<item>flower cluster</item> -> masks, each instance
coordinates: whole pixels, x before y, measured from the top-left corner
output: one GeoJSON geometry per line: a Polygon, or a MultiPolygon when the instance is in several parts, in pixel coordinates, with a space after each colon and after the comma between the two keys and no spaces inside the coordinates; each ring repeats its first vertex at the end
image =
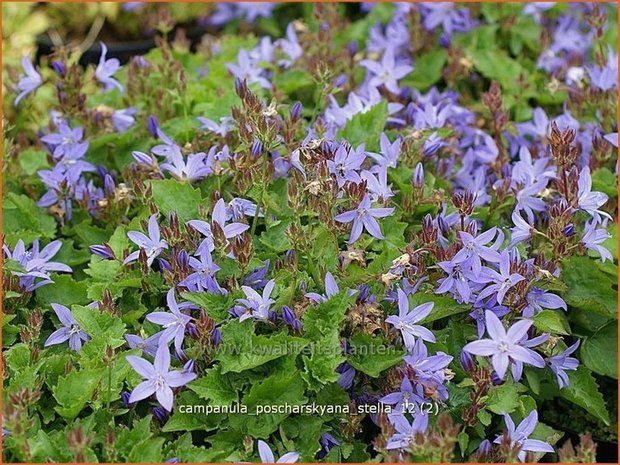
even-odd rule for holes
{"type": "MultiPolygon", "coordinates": [[[[61,48],[35,65],[25,57],[15,77],[6,152],[4,222],[6,406],[3,452],[10,461],[154,461],[291,463],[296,461],[487,462],[532,461],[570,455],[561,435],[595,425],[605,432],[610,419],[605,402],[618,372],[610,354],[616,346],[617,204],[617,54],[611,46],[614,10],[610,5],[492,4],[415,3],[305,5],[237,2],[214,6],[204,25],[210,33],[193,49],[180,31],[172,41],[158,38],[156,50],[122,63],[103,42],[95,46],[100,59],[83,70],[74,51],[61,48]],[[567,427],[569,409],[588,410],[592,421],[567,427]],[[49,444],[67,440],[69,446],[56,449],[49,444]]],[[[595,448],[584,438],[579,454],[590,458],[595,448]]]]}

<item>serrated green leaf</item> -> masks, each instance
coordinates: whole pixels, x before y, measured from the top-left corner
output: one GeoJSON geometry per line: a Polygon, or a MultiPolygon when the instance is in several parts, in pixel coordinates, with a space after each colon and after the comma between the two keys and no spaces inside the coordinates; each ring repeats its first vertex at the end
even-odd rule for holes
{"type": "Polygon", "coordinates": [[[591,336],[585,338],[581,344],[580,351],[581,358],[585,365],[597,374],[608,376],[617,379],[618,375],[617,369],[618,363],[618,352],[613,348],[617,347],[618,339],[618,329],[615,321],[604,326],[598,330],[591,336]]]}

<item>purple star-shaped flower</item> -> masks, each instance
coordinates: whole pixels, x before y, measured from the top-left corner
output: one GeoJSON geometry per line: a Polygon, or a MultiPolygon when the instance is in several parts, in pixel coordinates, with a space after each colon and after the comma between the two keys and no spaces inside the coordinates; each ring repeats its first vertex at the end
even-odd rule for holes
{"type": "Polygon", "coordinates": [[[167,161],[161,164],[161,170],[170,172],[174,178],[180,181],[197,182],[210,174],[211,170],[205,163],[206,154],[202,152],[189,154],[186,161],[183,156],[179,151],[173,151],[167,161]]]}
{"type": "Polygon", "coordinates": [[[166,345],[172,340],[174,340],[174,345],[177,352],[181,352],[187,324],[193,319],[189,316],[181,312],[182,309],[193,308],[192,304],[188,302],[177,304],[173,287],[167,292],[167,305],[171,312],[154,312],[147,315],[146,319],[165,328],[161,334],[159,341],[160,345],[162,344],[166,345]]]}
{"type": "Polygon", "coordinates": [[[106,60],[107,50],[108,52],[106,45],[102,42],[100,42],[101,48],[101,54],[99,62],[95,72],[95,77],[104,87],[105,92],[110,92],[113,88],[117,88],[122,94],[123,90],[122,85],[117,80],[112,77],[121,67],[119,60],[114,58],[106,60]]]}
{"type": "Polygon", "coordinates": [[[506,332],[499,318],[492,311],[485,311],[486,329],[490,339],[483,339],[469,343],[462,349],[475,355],[486,356],[491,356],[491,362],[496,372],[500,379],[504,379],[506,371],[511,360],[517,360],[542,369],[545,365],[544,360],[539,354],[532,350],[523,346],[524,341],[524,337],[533,323],[533,320],[521,320],[517,322],[510,328],[506,332]]]}
{"type": "Polygon", "coordinates": [[[435,337],[429,329],[415,324],[429,315],[433,308],[434,302],[428,302],[420,305],[411,310],[409,308],[409,303],[407,295],[400,289],[398,289],[398,300],[399,316],[393,315],[388,317],[385,321],[391,324],[401,332],[405,345],[410,350],[413,348],[417,337],[430,342],[435,342],[435,337]]]}
{"type": "Polygon", "coordinates": [[[275,303],[274,299],[270,298],[271,293],[275,285],[275,280],[271,279],[265,286],[262,296],[256,291],[250,287],[246,286],[242,286],[241,288],[247,298],[241,299],[237,299],[237,302],[244,306],[247,311],[239,317],[239,321],[243,321],[249,318],[252,318],[265,320],[269,318],[269,311],[271,307],[271,304],[275,303]]]}
{"type": "Polygon", "coordinates": [[[499,272],[496,271],[488,267],[483,267],[482,273],[489,278],[490,282],[478,295],[478,299],[483,299],[492,295],[496,298],[497,303],[501,305],[508,290],[518,283],[524,280],[526,278],[517,273],[511,273],[510,268],[510,256],[507,251],[503,251],[500,255],[499,272]]]}
{"type": "MultiPolygon", "coordinates": [[[[167,242],[161,239],[160,230],[157,221],[157,215],[154,214],[150,216],[148,223],[148,228],[149,236],[146,236],[144,233],[136,231],[129,231],[127,234],[130,240],[140,247],[146,253],[148,266],[150,267],[157,256],[164,250],[168,249],[168,245],[167,242]]],[[[123,263],[127,264],[138,259],[140,252],[136,251],[127,256],[123,263]]]]}
{"type": "Polygon", "coordinates": [[[333,160],[328,160],[327,164],[331,174],[335,175],[339,188],[342,188],[347,181],[357,183],[362,182],[358,171],[366,158],[363,144],[354,150],[350,147],[340,145],[337,149],[333,160]]]}
{"type": "Polygon", "coordinates": [[[309,298],[316,303],[321,303],[326,301],[333,296],[339,293],[339,288],[333,276],[330,272],[327,272],[325,276],[325,294],[321,295],[317,293],[306,293],[305,296],[309,298]]]}
{"type": "Polygon", "coordinates": [[[380,62],[366,59],[360,62],[361,66],[365,67],[371,74],[368,84],[374,87],[380,87],[382,84],[386,89],[395,94],[399,94],[398,80],[406,76],[413,70],[412,66],[404,64],[397,64],[392,47],[388,47],[384,52],[380,62]]]}
{"type": "Polygon", "coordinates": [[[160,345],[157,350],[153,364],[142,358],[134,356],[126,356],[128,362],[133,368],[144,380],[134,388],[129,399],[130,403],[139,401],[148,397],[154,394],[162,407],[168,411],[172,411],[173,401],[173,393],[172,389],[183,386],[195,379],[197,375],[191,371],[185,370],[170,370],[170,353],[166,343],[160,345]]]}
{"type": "Polygon", "coordinates": [[[383,239],[380,227],[376,219],[386,217],[390,215],[394,212],[394,208],[371,208],[370,197],[366,194],[356,209],[336,215],[335,220],[342,223],[346,223],[353,222],[351,233],[348,243],[352,244],[358,240],[364,228],[372,236],[379,239],[383,239]]]}
{"type": "Polygon", "coordinates": [[[475,237],[464,231],[459,232],[463,247],[454,257],[452,262],[456,264],[461,264],[461,268],[471,268],[475,276],[479,276],[482,269],[482,265],[481,258],[492,263],[499,263],[501,259],[497,250],[503,239],[503,234],[498,229],[494,227],[483,233],[475,237]],[[495,237],[499,231],[499,236],[494,245],[487,246],[495,237]]]}
{"type": "Polygon", "coordinates": [[[19,76],[17,87],[20,92],[15,100],[14,104],[15,108],[25,96],[33,92],[42,85],[43,81],[42,77],[35,69],[28,56],[24,56],[21,61],[22,67],[25,73],[19,76]]]}
{"type": "Polygon", "coordinates": [[[565,350],[549,358],[549,365],[551,369],[556,376],[559,388],[561,389],[570,385],[570,382],[565,370],[570,370],[572,371],[577,369],[579,365],[579,359],[569,356],[576,351],[580,344],[579,340],[565,350]]]}
{"type": "Polygon", "coordinates": [[[601,216],[611,219],[613,218],[605,212],[598,209],[608,201],[608,196],[602,192],[592,191],[592,179],[589,167],[586,166],[581,170],[578,181],[578,207],[590,214],[597,222],[601,221],[601,216]]]}
{"type": "Polygon", "coordinates": [[[605,228],[597,228],[597,223],[594,221],[587,222],[585,226],[585,232],[581,240],[583,246],[599,254],[602,262],[609,260],[613,262],[613,257],[609,250],[601,245],[611,237],[605,228]]]}
{"type": "Polygon", "coordinates": [[[208,222],[200,220],[191,220],[187,223],[206,237],[205,244],[210,252],[216,249],[213,239],[213,234],[212,230],[213,224],[217,224],[222,230],[226,239],[231,239],[240,235],[248,229],[249,225],[242,223],[234,222],[227,225],[225,224],[227,220],[227,212],[224,200],[220,198],[215,205],[212,214],[212,222],[210,225],[208,222]]]}
{"type": "MultiPolygon", "coordinates": [[[[521,463],[525,461],[527,451],[536,452],[555,452],[552,446],[540,440],[528,439],[534,430],[538,422],[538,412],[534,410],[515,428],[514,422],[508,414],[504,414],[504,417],[511,446],[521,448],[517,456],[521,463]]],[[[503,435],[499,435],[493,442],[499,445],[503,439],[503,435]]]]}
{"type": "Polygon", "coordinates": [[[51,334],[44,344],[44,348],[51,345],[60,344],[68,340],[70,348],[79,352],[82,346],[82,341],[87,341],[91,338],[87,333],[82,330],[69,309],[63,305],[52,303],[51,305],[62,325],[62,327],[51,334]]]}

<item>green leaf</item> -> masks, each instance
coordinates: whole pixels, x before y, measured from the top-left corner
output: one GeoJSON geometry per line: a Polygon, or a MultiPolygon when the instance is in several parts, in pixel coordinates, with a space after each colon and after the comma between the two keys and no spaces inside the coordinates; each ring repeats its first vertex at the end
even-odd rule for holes
{"type": "Polygon", "coordinates": [[[387,101],[383,100],[380,103],[374,106],[368,111],[364,113],[359,113],[353,116],[338,133],[338,137],[347,141],[355,148],[360,144],[364,143],[366,151],[374,151],[378,150],[378,143],[380,135],[384,128],[388,114],[387,101]]]}
{"type": "Polygon", "coordinates": [[[505,51],[495,48],[471,50],[469,52],[476,68],[481,74],[489,79],[497,80],[503,89],[515,90],[518,86],[518,82],[517,78],[522,74],[527,76],[527,70],[517,61],[509,57],[505,51]]]}
{"type": "Polygon", "coordinates": [[[281,333],[271,337],[263,336],[258,336],[253,333],[253,325],[251,321],[247,320],[241,323],[237,320],[233,320],[221,327],[222,343],[218,348],[215,359],[221,361],[221,374],[232,372],[237,373],[254,368],[281,357],[301,351],[307,345],[307,341],[303,339],[289,336],[281,333]]]}
{"type": "Polygon", "coordinates": [[[149,438],[136,443],[129,454],[127,459],[128,463],[136,463],[140,462],[155,463],[159,463],[163,461],[162,453],[162,449],[165,439],[163,438],[149,438]]]}
{"type": "Polygon", "coordinates": [[[64,419],[71,420],[75,418],[89,401],[91,401],[96,388],[102,377],[105,371],[104,369],[90,369],[88,370],[72,371],[65,376],[59,377],[58,383],[53,390],[53,395],[59,404],[55,409],[64,419]]]}
{"type": "Polygon", "coordinates": [[[560,390],[561,396],[586,410],[607,425],[611,424],[610,423],[609,417],[602,394],[598,391],[598,386],[590,370],[582,365],[575,371],[566,371],[570,382],[569,387],[560,390]]]}
{"type": "Polygon", "coordinates": [[[222,375],[220,366],[219,365],[206,371],[205,375],[188,384],[188,388],[195,392],[202,399],[210,400],[212,405],[229,405],[238,401],[238,393],[230,376],[222,375]]]}
{"type": "Polygon", "coordinates": [[[567,335],[570,334],[570,327],[565,315],[562,310],[543,310],[533,317],[534,327],[544,332],[549,332],[553,334],[567,335]]]}
{"type": "Polygon", "coordinates": [[[293,69],[285,72],[276,74],[274,81],[274,85],[282,92],[289,94],[303,88],[312,86],[314,83],[309,73],[299,69],[293,69]]]}
{"type": "Polygon", "coordinates": [[[18,157],[19,163],[21,167],[25,174],[32,176],[40,169],[48,168],[49,164],[47,158],[48,155],[47,152],[41,150],[37,150],[33,148],[29,148],[19,153],[18,157]]]}
{"type": "Polygon", "coordinates": [[[413,307],[429,302],[434,302],[433,308],[429,315],[423,320],[425,324],[450,316],[469,311],[471,311],[471,307],[466,305],[460,304],[450,297],[431,294],[416,293],[409,297],[410,305],[413,307]]]}
{"type": "Polygon", "coordinates": [[[151,181],[153,200],[163,215],[167,215],[174,210],[182,222],[198,218],[198,210],[201,203],[201,198],[200,191],[192,187],[191,184],[177,181],[173,179],[166,179],[151,181]]]}
{"type": "Polygon", "coordinates": [[[182,298],[197,305],[206,311],[209,316],[219,323],[229,318],[228,310],[234,305],[234,302],[229,295],[215,294],[211,294],[204,292],[184,292],[180,294],[182,298]]]}
{"type": "Polygon", "coordinates": [[[53,283],[42,287],[36,290],[36,298],[40,305],[47,306],[52,303],[58,303],[69,307],[73,304],[86,304],[90,302],[87,296],[87,284],[83,281],[74,281],[71,275],[60,275],[52,274],[53,283]]]}
{"type": "Polygon", "coordinates": [[[517,383],[511,382],[505,382],[504,384],[493,387],[489,390],[488,399],[486,408],[495,414],[512,413],[519,405],[519,396],[517,388],[517,383]]]}
{"type": "Polygon", "coordinates": [[[607,317],[617,318],[617,293],[612,287],[613,284],[608,275],[601,271],[597,266],[595,261],[586,257],[574,256],[562,262],[563,271],[561,276],[567,286],[567,290],[563,296],[568,305],[586,310],[595,312],[607,317]]]}
{"type": "Polygon", "coordinates": [[[2,219],[3,233],[10,237],[11,240],[6,240],[8,245],[13,246],[19,237],[28,243],[37,238],[53,238],[56,232],[56,220],[51,216],[46,214],[44,210],[37,206],[35,201],[24,195],[19,195],[9,192],[4,195],[2,208],[3,212],[2,219]]]}
{"type": "Polygon", "coordinates": [[[594,170],[592,173],[592,191],[601,191],[605,193],[612,198],[616,198],[618,196],[617,187],[617,178],[611,170],[605,167],[594,170]]]}
{"type": "Polygon", "coordinates": [[[385,344],[383,340],[379,337],[374,337],[369,334],[358,333],[350,338],[350,351],[347,359],[348,363],[356,369],[374,378],[379,377],[382,372],[395,365],[401,362],[404,352],[398,350],[392,345],[385,344]]]}
{"type": "Polygon", "coordinates": [[[581,358],[585,365],[597,374],[608,376],[617,379],[618,377],[617,367],[618,363],[618,352],[613,348],[617,347],[618,339],[618,329],[615,321],[609,323],[601,328],[592,335],[584,339],[581,346],[580,351],[581,358]]]}
{"type": "Polygon", "coordinates": [[[409,78],[404,78],[404,83],[413,87],[419,90],[424,91],[441,79],[444,66],[447,59],[447,52],[443,49],[435,49],[427,53],[417,56],[415,62],[415,67],[409,78]]]}

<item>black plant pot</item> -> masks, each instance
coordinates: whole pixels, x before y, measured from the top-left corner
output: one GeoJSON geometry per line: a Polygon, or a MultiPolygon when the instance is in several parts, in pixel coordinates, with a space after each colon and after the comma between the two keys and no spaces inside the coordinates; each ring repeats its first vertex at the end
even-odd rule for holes
{"type": "MultiPolygon", "coordinates": [[[[108,49],[107,58],[117,58],[122,64],[126,63],[134,56],[143,55],[156,46],[155,41],[153,37],[146,37],[138,40],[121,42],[113,42],[105,43],[108,49]]],[[[101,47],[99,41],[95,41],[82,55],[79,61],[80,65],[85,67],[89,64],[98,64],[101,53],[101,47]]],[[[46,32],[37,36],[36,41],[37,46],[36,61],[39,62],[41,57],[46,56],[52,53],[54,48],[54,44],[46,32]]],[[[185,33],[193,48],[197,45],[204,33],[208,31],[203,27],[195,26],[190,29],[185,33]]],[[[174,32],[169,37],[174,37],[174,32]]]]}

